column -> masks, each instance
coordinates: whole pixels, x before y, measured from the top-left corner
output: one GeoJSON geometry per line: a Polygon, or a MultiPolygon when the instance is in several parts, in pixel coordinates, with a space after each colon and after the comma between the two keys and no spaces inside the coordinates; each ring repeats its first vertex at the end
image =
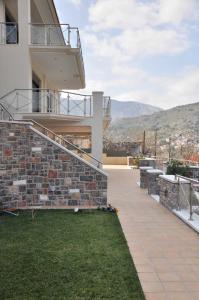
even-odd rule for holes
{"type": "Polygon", "coordinates": [[[102,92],[94,92],[92,93],[93,97],[93,112],[92,131],[92,139],[91,137],[92,143],[92,154],[97,160],[101,162],[102,161],[103,147],[103,97],[104,93],[102,92]]]}

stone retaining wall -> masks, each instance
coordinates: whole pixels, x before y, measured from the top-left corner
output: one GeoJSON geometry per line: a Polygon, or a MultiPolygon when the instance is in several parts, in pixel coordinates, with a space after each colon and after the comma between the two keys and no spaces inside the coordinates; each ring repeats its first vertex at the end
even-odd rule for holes
{"type": "Polygon", "coordinates": [[[95,206],[107,204],[107,177],[105,173],[90,165],[66,149],[35,130],[28,123],[10,122],[0,122],[0,196],[1,206],[8,207],[25,207],[30,205],[39,206],[95,206]]]}
{"type": "Polygon", "coordinates": [[[147,174],[148,188],[148,194],[157,195],[161,194],[160,193],[159,176],[159,175],[163,175],[163,172],[162,171],[157,169],[152,169],[154,170],[147,170],[147,174]]]}

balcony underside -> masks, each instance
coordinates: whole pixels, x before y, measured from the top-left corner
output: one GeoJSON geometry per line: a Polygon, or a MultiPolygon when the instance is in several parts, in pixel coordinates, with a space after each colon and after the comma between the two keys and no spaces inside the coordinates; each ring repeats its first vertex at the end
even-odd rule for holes
{"type": "Polygon", "coordinates": [[[43,74],[47,74],[49,81],[53,83],[54,86],[58,89],[80,89],[85,88],[85,82],[84,67],[79,49],[73,49],[69,47],[63,47],[31,46],[30,49],[31,54],[32,64],[39,68],[43,74]]]}
{"type": "MultiPolygon", "coordinates": [[[[18,118],[16,113],[15,117],[18,119],[22,119],[26,120],[30,119],[34,120],[53,131],[58,134],[64,134],[62,133],[71,134],[73,133],[78,134],[86,134],[91,135],[92,117],[73,116],[69,115],[60,114],[46,113],[24,113],[22,117],[19,113],[18,118]]],[[[103,129],[107,128],[109,124],[111,119],[109,118],[104,118],[103,121],[103,129]]]]}

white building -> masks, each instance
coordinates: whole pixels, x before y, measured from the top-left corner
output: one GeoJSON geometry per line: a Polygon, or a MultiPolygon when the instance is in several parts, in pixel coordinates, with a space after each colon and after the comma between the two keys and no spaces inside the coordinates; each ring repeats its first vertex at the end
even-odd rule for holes
{"type": "Polygon", "coordinates": [[[0,102],[12,115],[16,120],[25,119],[32,119],[56,133],[63,136],[71,137],[71,140],[78,140],[83,138],[91,141],[92,149],[92,154],[97,160],[101,161],[102,157],[102,151],[103,129],[110,123],[110,97],[103,97],[103,92],[93,92],[91,96],[85,95],[79,95],[66,92],[67,89],[81,89],[85,87],[85,72],[79,30],[67,24],[60,24],[53,0],[0,0],[0,102]]]}

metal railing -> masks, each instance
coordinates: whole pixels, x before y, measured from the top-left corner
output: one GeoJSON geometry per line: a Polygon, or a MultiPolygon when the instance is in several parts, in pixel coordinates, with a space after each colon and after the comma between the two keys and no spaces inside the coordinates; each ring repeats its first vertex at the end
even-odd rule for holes
{"type": "Polygon", "coordinates": [[[82,158],[87,158],[90,163],[94,163],[98,168],[101,168],[102,166],[102,162],[98,160],[94,157],[79,147],[70,142],[64,138],[62,136],[58,135],[52,131],[34,120],[30,119],[26,120],[22,120],[25,121],[33,123],[35,129],[36,129],[49,138],[71,151],[75,151],[76,154],[82,158]]]}
{"type": "MultiPolygon", "coordinates": [[[[23,121],[31,122],[33,124],[34,128],[40,131],[41,133],[55,141],[66,148],[71,151],[74,151],[75,149],[75,153],[82,158],[87,158],[89,162],[93,163],[99,168],[103,167],[102,166],[102,162],[98,160],[94,157],[79,147],[70,142],[64,138],[62,136],[58,135],[52,131],[34,120],[30,119],[26,120],[23,119],[23,121]]],[[[0,103],[0,120],[3,121],[14,121],[14,119],[11,113],[0,103]]]]}
{"type": "Polygon", "coordinates": [[[17,44],[18,42],[18,24],[15,22],[0,22],[0,44],[17,44]]]}
{"type": "Polygon", "coordinates": [[[104,98],[103,109],[103,113],[104,117],[109,118],[110,118],[111,106],[111,100],[110,96],[105,96],[104,98]]]}
{"type": "Polygon", "coordinates": [[[179,212],[180,210],[188,208],[189,210],[189,220],[193,220],[193,213],[195,213],[199,214],[199,181],[185,177],[180,175],[176,175],[176,179],[178,183],[178,208],[179,212]],[[182,180],[186,180],[186,184],[187,185],[184,184],[185,182],[182,180]]]}
{"type": "Polygon", "coordinates": [[[12,116],[8,110],[0,103],[0,120],[3,121],[12,121],[14,120],[12,116]]]}
{"type": "Polygon", "coordinates": [[[84,72],[85,74],[81,42],[79,30],[77,27],[72,27],[68,24],[51,24],[35,23],[31,23],[30,25],[29,23],[30,29],[30,44],[34,46],[38,46],[59,47],[64,47],[75,48],[79,49],[80,53],[81,60],[84,72]]]}
{"type": "MultiPolygon", "coordinates": [[[[0,103],[2,103],[7,110],[17,118],[17,114],[34,113],[46,113],[56,115],[62,115],[84,117],[93,117],[93,99],[91,95],[86,95],[74,93],[63,91],[58,91],[47,89],[17,89],[13,91],[0,98],[0,103]]],[[[110,117],[111,109],[111,101],[110,97],[104,97],[103,107],[104,117],[110,117]]]]}

